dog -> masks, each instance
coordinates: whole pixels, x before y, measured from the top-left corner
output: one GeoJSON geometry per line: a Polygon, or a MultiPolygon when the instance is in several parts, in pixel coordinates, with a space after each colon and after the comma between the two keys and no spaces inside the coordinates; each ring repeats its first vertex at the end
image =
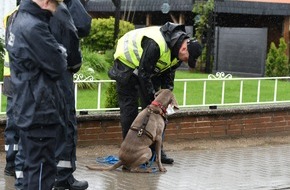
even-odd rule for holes
{"type": "Polygon", "coordinates": [[[174,111],[179,109],[177,102],[173,94],[170,90],[166,89],[160,89],[155,95],[155,100],[148,106],[139,113],[133,122],[126,136],[121,145],[119,152],[119,161],[110,167],[86,166],[88,169],[92,170],[111,171],[123,166],[123,170],[126,170],[130,172],[141,172],[148,173],[153,172],[151,168],[140,169],[140,165],[148,162],[152,156],[152,152],[149,146],[155,143],[156,159],[157,164],[160,172],[165,172],[167,171],[163,166],[161,162],[161,155],[162,137],[167,120],[167,116],[166,111],[170,104],[174,111]]]}

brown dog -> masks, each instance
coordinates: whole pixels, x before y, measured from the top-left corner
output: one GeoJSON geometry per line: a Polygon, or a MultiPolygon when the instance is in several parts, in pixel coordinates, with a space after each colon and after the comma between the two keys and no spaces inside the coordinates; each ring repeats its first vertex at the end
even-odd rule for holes
{"type": "Polygon", "coordinates": [[[167,119],[166,113],[166,109],[170,103],[174,109],[178,109],[178,105],[173,94],[170,90],[166,89],[162,89],[155,94],[155,100],[146,108],[140,112],[132,124],[131,127],[121,145],[119,152],[119,161],[111,167],[85,166],[89,169],[94,170],[112,170],[116,169],[121,166],[125,169],[131,172],[152,172],[152,168],[144,169],[140,169],[140,165],[148,162],[152,156],[152,152],[149,146],[155,143],[156,161],[158,165],[159,171],[166,172],[166,170],[163,166],[161,162],[161,154],[162,136],[167,119]]]}

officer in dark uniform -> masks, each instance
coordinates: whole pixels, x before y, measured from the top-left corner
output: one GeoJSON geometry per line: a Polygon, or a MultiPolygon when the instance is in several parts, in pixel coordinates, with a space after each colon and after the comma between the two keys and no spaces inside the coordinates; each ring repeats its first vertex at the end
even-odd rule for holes
{"type": "MultiPolygon", "coordinates": [[[[76,152],[77,134],[76,117],[74,97],[73,73],[77,72],[80,68],[82,59],[79,44],[79,37],[83,37],[88,35],[91,27],[91,18],[88,14],[79,0],[65,0],[64,3],[68,4],[69,12],[66,7],[59,7],[57,12],[50,20],[50,26],[53,34],[59,43],[63,44],[67,51],[68,69],[63,75],[61,84],[66,96],[67,106],[69,118],[69,122],[67,125],[67,136],[66,147],[58,159],[58,171],[55,189],[63,189],[65,188],[82,190],[88,187],[88,181],[79,181],[74,178],[72,174],[76,168],[76,152]],[[73,22],[71,19],[72,14],[73,22]]],[[[11,139],[17,141],[17,148],[19,145],[19,151],[8,151],[14,153],[13,156],[6,156],[11,159],[11,164],[13,167],[15,161],[15,168],[16,176],[15,187],[21,190],[23,174],[22,170],[24,157],[21,150],[21,142],[18,143],[18,137],[16,140],[17,129],[11,127],[7,128],[7,140],[11,139]],[[15,157],[16,152],[17,156],[15,157]]],[[[5,83],[6,91],[11,92],[9,79],[7,75],[11,72],[8,63],[4,70],[6,82],[5,83]]],[[[14,175],[14,168],[9,170],[5,168],[5,172],[8,176],[8,170],[10,175],[14,175]]],[[[14,14],[9,14],[9,20],[12,20],[14,14]]],[[[13,122],[9,122],[10,126],[13,122]]],[[[8,106],[9,108],[13,106],[8,106]]],[[[10,119],[9,121],[14,121],[10,119]]],[[[6,109],[9,110],[13,109],[6,109]]]]}
{"type": "Polygon", "coordinates": [[[13,85],[13,116],[15,123],[19,131],[25,162],[23,168],[23,190],[39,189],[48,190],[52,189],[56,175],[56,158],[62,150],[61,146],[64,144],[65,130],[67,119],[65,104],[65,98],[60,83],[60,78],[67,68],[67,58],[66,49],[56,41],[49,28],[49,20],[53,13],[57,12],[57,8],[60,0],[22,0],[16,16],[11,25],[8,42],[5,47],[9,53],[11,76],[11,81],[13,85]]]}
{"type": "Polygon", "coordinates": [[[88,181],[79,181],[74,178],[73,173],[76,169],[76,163],[77,127],[77,123],[75,105],[73,74],[77,72],[80,68],[82,63],[82,57],[80,49],[80,42],[79,37],[84,37],[89,34],[91,26],[91,18],[88,14],[79,0],[64,0],[64,2],[67,7],[58,12],[58,15],[54,14],[50,21],[50,27],[53,34],[58,42],[64,45],[67,50],[68,58],[67,56],[68,69],[63,74],[61,80],[62,88],[65,94],[67,113],[68,111],[69,120],[67,124],[67,133],[65,149],[58,158],[56,181],[54,187],[55,190],[62,190],[66,189],[75,190],[83,190],[88,188],[88,181]],[[74,20],[69,21],[70,17],[74,20]]]}
{"type": "MultiPolygon", "coordinates": [[[[155,91],[161,88],[173,90],[175,73],[176,68],[183,62],[188,62],[189,67],[194,67],[196,60],[201,54],[202,49],[200,44],[195,40],[190,39],[185,30],[185,26],[168,22],[161,27],[155,26],[148,27],[134,30],[127,33],[121,38],[119,39],[114,57],[115,59],[113,67],[109,72],[109,76],[113,79],[115,79],[117,84],[117,92],[119,100],[123,138],[125,137],[133,121],[136,117],[138,113],[138,98],[141,97],[142,108],[144,108],[154,100],[155,91]]],[[[173,164],[174,160],[167,157],[163,150],[161,152],[161,163],[173,164]]]]}

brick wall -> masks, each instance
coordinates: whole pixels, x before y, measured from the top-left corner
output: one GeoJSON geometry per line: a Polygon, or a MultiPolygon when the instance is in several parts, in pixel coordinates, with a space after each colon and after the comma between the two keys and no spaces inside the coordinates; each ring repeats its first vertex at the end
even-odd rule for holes
{"type": "MultiPolygon", "coordinates": [[[[183,110],[170,117],[166,131],[165,141],[170,141],[182,139],[192,140],[190,139],[213,138],[248,137],[251,136],[265,136],[290,133],[290,105],[284,105],[282,106],[248,106],[239,108],[235,107],[228,108],[208,109],[199,109],[183,110]]],[[[117,144],[122,141],[122,137],[118,114],[103,114],[93,116],[95,115],[79,116],[79,145],[106,144],[117,144]]]]}
{"type": "MultiPolygon", "coordinates": [[[[184,140],[211,138],[225,138],[238,137],[261,136],[266,136],[290,133],[290,103],[282,106],[253,106],[224,108],[210,109],[199,109],[183,110],[169,117],[168,125],[166,130],[165,141],[184,140]]],[[[108,113],[103,113],[84,115],[78,115],[78,146],[84,146],[100,144],[120,144],[122,140],[121,128],[119,121],[119,116],[118,112],[114,113],[112,112],[108,113]]],[[[0,130],[1,134],[0,141],[0,150],[4,151],[4,139],[5,117],[0,122],[0,130]]]]}

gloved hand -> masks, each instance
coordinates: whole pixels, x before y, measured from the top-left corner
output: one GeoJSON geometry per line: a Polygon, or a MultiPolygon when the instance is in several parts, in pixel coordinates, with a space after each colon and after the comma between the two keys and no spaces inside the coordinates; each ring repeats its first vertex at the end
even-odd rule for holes
{"type": "Polygon", "coordinates": [[[61,44],[59,44],[58,49],[59,52],[64,56],[65,56],[66,59],[67,55],[67,49],[61,44]]]}

